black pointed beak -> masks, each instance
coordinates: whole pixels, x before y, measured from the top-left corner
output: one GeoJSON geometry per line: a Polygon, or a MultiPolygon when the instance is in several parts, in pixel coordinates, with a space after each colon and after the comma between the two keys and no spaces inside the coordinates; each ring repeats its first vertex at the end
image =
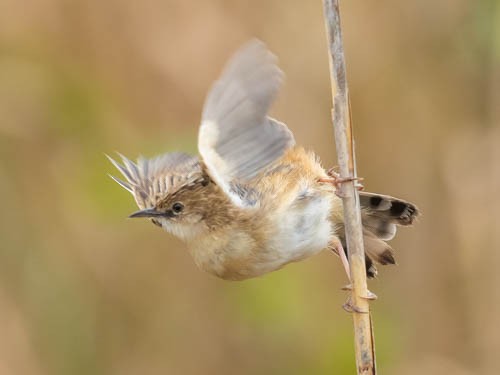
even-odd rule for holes
{"type": "Polygon", "coordinates": [[[135,212],[130,215],[129,214],[129,218],[149,218],[154,217],[165,216],[165,213],[157,211],[155,208],[149,208],[141,210],[135,212]]]}

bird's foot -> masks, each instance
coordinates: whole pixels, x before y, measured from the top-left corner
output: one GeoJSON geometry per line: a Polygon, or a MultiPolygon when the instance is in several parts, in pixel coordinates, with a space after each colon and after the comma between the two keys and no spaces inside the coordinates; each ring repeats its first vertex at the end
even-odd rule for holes
{"type": "Polygon", "coordinates": [[[369,300],[374,300],[378,299],[378,296],[374,293],[368,290],[367,289],[367,294],[366,296],[362,296],[362,298],[369,300]]]}
{"type": "MultiPolygon", "coordinates": [[[[343,290],[353,292],[353,285],[351,280],[350,271],[350,266],[344,249],[339,239],[335,237],[330,243],[329,248],[340,257],[346,273],[349,283],[341,288],[343,290]]],[[[356,306],[352,301],[352,297],[350,295],[342,307],[345,311],[350,312],[363,313],[367,313],[370,311],[365,311],[356,306]]],[[[360,297],[369,300],[376,300],[377,296],[370,291],[368,289],[366,295],[360,297]]]]}
{"type": "Polygon", "coordinates": [[[319,182],[328,183],[332,184],[335,188],[335,194],[341,198],[345,198],[345,194],[342,190],[342,183],[349,182],[355,182],[354,186],[357,190],[362,191],[365,187],[359,182],[363,181],[363,177],[340,177],[340,174],[336,172],[333,168],[327,169],[328,178],[322,178],[318,179],[319,182]]]}
{"type": "MultiPolygon", "coordinates": [[[[342,306],[342,307],[346,312],[353,313],[353,312],[358,313],[369,313],[369,310],[365,310],[355,305],[353,302],[352,296],[348,296],[347,300],[342,306]]],[[[363,296],[362,298],[373,300],[377,299],[377,296],[373,293],[369,291],[368,292],[367,296],[363,296]]],[[[349,287],[353,288],[352,287],[351,285],[346,286],[349,287]]]]}
{"type": "Polygon", "coordinates": [[[339,178],[340,176],[340,175],[335,169],[335,167],[333,167],[326,170],[327,175],[334,178],[339,178]]]}
{"type": "MultiPolygon", "coordinates": [[[[362,296],[360,297],[368,300],[375,300],[378,298],[377,295],[372,292],[368,290],[367,289],[367,294],[364,296],[362,296]]],[[[351,283],[342,287],[341,290],[347,291],[351,291],[353,290],[353,286],[351,283]]]]}
{"type": "Polygon", "coordinates": [[[353,313],[353,312],[358,313],[369,313],[369,310],[364,310],[360,308],[354,304],[351,297],[348,297],[347,301],[342,305],[342,307],[346,312],[353,313]]]}

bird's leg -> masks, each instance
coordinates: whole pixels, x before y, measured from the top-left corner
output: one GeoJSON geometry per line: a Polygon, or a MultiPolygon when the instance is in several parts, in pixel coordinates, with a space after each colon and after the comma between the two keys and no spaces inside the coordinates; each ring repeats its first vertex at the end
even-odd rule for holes
{"type": "Polygon", "coordinates": [[[350,266],[344,249],[340,240],[336,237],[332,239],[329,245],[329,248],[340,257],[343,266],[347,276],[347,277],[350,283],[351,282],[350,271],[350,266]]]}
{"type": "MultiPolygon", "coordinates": [[[[350,273],[350,266],[344,249],[340,240],[336,238],[332,239],[329,245],[329,248],[340,257],[345,271],[349,281],[349,284],[340,289],[353,292],[353,288],[350,273]]],[[[346,312],[351,312],[363,313],[367,311],[363,311],[353,304],[351,295],[349,296],[346,303],[342,306],[346,312]]],[[[375,294],[368,290],[366,296],[362,296],[362,298],[373,300],[377,299],[377,296],[375,294]]]]}
{"type": "Polygon", "coordinates": [[[341,198],[345,197],[342,191],[342,183],[354,181],[355,183],[355,188],[361,191],[365,187],[360,183],[364,179],[360,177],[341,177],[333,168],[329,168],[326,172],[329,177],[327,178],[321,178],[317,180],[320,182],[331,183],[336,189],[335,194],[341,198]]]}

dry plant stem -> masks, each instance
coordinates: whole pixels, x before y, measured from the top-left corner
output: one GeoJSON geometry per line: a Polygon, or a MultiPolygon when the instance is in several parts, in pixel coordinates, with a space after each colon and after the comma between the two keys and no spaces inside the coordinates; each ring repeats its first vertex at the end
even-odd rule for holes
{"type": "Polygon", "coordinates": [[[352,287],[352,294],[350,298],[350,306],[353,314],[354,326],[356,362],[358,374],[375,375],[376,369],[373,333],[369,305],[364,248],[363,242],[358,191],[352,178],[356,178],[354,147],[345,63],[342,39],[338,0],[323,0],[330,57],[330,70],[332,86],[333,109],[332,113],[336,145],[341,178],[352,179],[342,183],[342,194],[347,244],[348,248],[352,287]]]}

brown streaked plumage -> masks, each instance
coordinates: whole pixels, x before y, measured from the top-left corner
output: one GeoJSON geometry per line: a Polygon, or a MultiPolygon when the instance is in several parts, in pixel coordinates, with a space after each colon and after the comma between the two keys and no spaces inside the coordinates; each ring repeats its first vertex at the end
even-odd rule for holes
{"type": "MultiPolygon", "coordinates": [[[[278,91],[283,75],[276,64],[274,56],[259,41],[251,41],[236,53],[208,95],[204,107],[198,143],[201,158],[179,153],[168,154],[152,159],[140,158],[136,164],[122,156],[122,165],[109,158],[122,174],[126,181],[114,178],[120,185],[133,194],[140,210],[130,217],[150,217],[153,222],[186,242],[196,264],[202,269],[224,279],[241,280],[261,275],[278,269],[291,262],[298,261],[329,248],[340,254],[344,253],[345,244],[341,198],[336,195],[335,184],[321,182],[331,179],[314,154],[296,145],[292,134],[284,124],[267,116],[269,108],[278,91]]],[[[395,264],[392,248],[386,242],[394,237],[397,225],[410,225],[419,212],[413,204],[387,196],[360,192],[368,275],[376,276],[376,264],[395,264]]]]}

